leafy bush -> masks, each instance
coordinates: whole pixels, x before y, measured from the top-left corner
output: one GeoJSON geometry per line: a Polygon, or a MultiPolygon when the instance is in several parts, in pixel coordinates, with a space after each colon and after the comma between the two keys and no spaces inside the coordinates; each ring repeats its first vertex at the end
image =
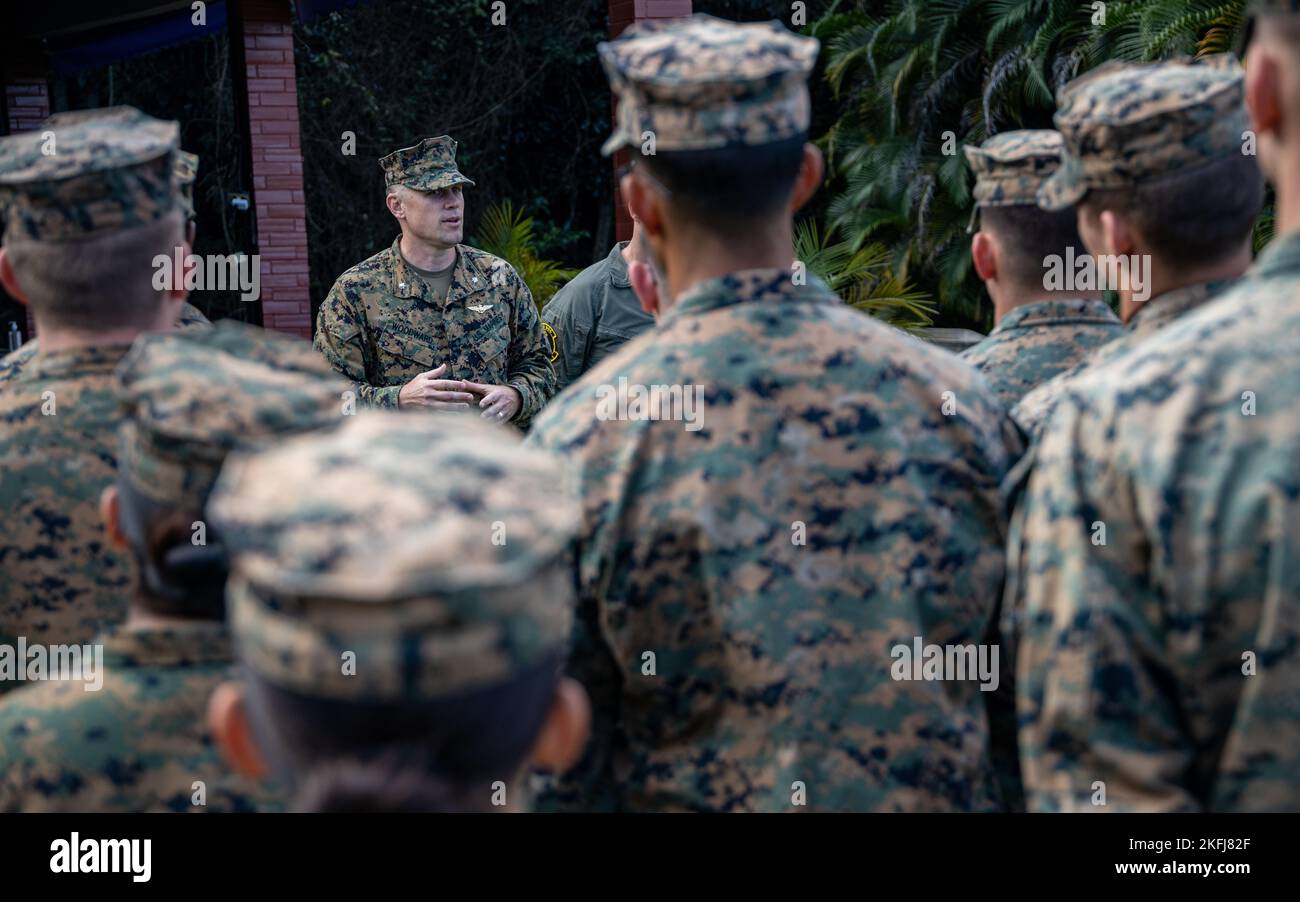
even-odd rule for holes
{"type": "Polygon", "coordinates": [[[821,140],[838,183],[826,220],[856,249],[876,242],[885,248],[894,272],[937,300],[946,321],[987,329],[993,311],[971,266],[966,227],[972,207],[971,180],[960,148],[1013,128],[1052,128],[1055,92],[1071,79],[1109,59],[1140,61],[1231,50],[1241,26],[1246,0],[1114,0],[1104,4],[1075,0],[861,0],[834,4],[809,30],[823,41],[826,80],[835,96],[837,119],[821,140]]]}
{"type": "Polygon", "coordinates": [[[795,244],[796,257],[810,274],[816,275],[847,303],[879,319],[902,328],[913,328],[931,325],[935,311],[925,292],[915,291],[887,271],[888,249],[878,243],[854,249],[849,241],[833,241],[831,233],[821,233],[815,220],[808,219],[796,223],[795,244]]]}
{"type": "Polygon", "coordinates": [[[512,265],[528,286],[539,311],[560,287],[575,276],[579,270],[565,268],[558,262],[538,258],[533,219],[525,215],[523,210],[515,210],[509,200],[490,206],[482,216],[479,235],[470,242],[473,246],[504,259],[512,265]]]}

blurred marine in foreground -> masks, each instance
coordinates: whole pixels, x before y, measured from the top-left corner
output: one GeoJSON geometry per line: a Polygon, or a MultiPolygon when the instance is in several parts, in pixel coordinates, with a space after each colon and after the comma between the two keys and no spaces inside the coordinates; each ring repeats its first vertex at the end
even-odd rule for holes
{"type": "Polygon", "coordinates": [[[44,680],[0,699],[0,811],[221,812],[275,810],[285,803],[275,788],[230,773],[205,727],[208,697],[228,672],[233,657],[225,621],[226,546],[206,521],[203,507],[229,450],[271,442],[289,433],[333,426],[340,422],[347,383],[334,375],[306,343],[236,323],[223,323],[201,332],[152,335],[140,338],[116,372],[122,410],[116,483],[105,490],[100,502],[108,544],[131,555],[139,572],[125,623],[94,639],[103,649],[102,668],[85,680],[44,680]]]}
{"type": "Polygon", "coordinates": [[[528,767],[563,771],[581,755],[589,725],[588,701],[581,687],[561,674],[575,599],[565,556],[578,514],[559,464],[542,451],[521,448],[506,430],[469,419],[415,417],[367,410],[331,433],[291,440],[265,453],[232,458],[218,484],[210,511],[233,553],[228,599],[230,623],[244,679],[219,688],[210,706],[213,729],[232,764],[251,776],[279,775],[295,789],[295,809],[342,811],[503,811],[529,808],[528,767]]]}
{"type": "MultiPolygon", "coordinates": [[[[112,372],[139,333],[173,328],[186,295],[180,287],[159,291],[154,286],[154,256],[170,256],[185,243],[185,221],[174,173],[179,126],[151,118],[128,106],[54,115],[38,130],[0,139],[0,207],[5,210],[5,246],[0,252],[0,280],[8,292],[29,304],[40,335],[40,351],[22,367],[0,374],[0,643],[87,643],[105,625],[122,621],[135,578],[130,559],[104,543],[98,510],[99,492],[115,478],[115,437],[118,412],[112,389],[112,372]]],[[[0,681],[0,692],[13,688],[11,681],[0,681]]]]}
{"type": "MultiPolygon", "coordinates": [[[[1031,809],[1096,811],[1171,810],[1259,811],[1300,809],[1300,474],[1300,93],[1300,12],[1293,0],[1258,3],[1243,88],[1260,165],[1276,189],[1276,237],[1235,287],[1183,314],[1105,363],[1068,381],[1047,419],[1023,504],[1024,564],[1019,567],[1024,631],[1018,688],[1025,786],[1031,809]]],[[[1244,140],[1239,118],[1215,111],[1188,118],[1206,124],[1195,139],[1155,143],[1192,176],[1216,147],[1244,140]]],[[[1204,97],[1193,67],[1182,66],[1181,84],[1170,83],[1170,97],[1204,97]]],[[[1241,75],[1233,88],[1240,103],[1241,75]]]]}

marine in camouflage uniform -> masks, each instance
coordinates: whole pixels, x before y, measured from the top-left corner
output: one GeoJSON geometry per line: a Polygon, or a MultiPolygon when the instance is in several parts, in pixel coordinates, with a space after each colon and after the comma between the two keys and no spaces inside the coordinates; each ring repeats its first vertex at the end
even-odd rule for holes
{"type": "MultiPolygon", "coordinates": [[[[112,481],[115,470],[113,436],[118,418],[110,374],[129,348],[127,344],[76,347],[38,355],[0,381],[0,644],[13,643],[20,634],[30,642],[88,642],[104,624],[120,621],[126,613],[127,591],[134,581],[131,561],[105,545],[97,505],[101,490],[112,481]]],[[[129,107],[53,115],[40,130],[0,139],[0,207],[6,212],[6,233],[44,242],[80,241],[159,220],[175,211],[178,202],[173,170],[178,124],[155,120],[129,107]],[[58,153],[42,154],[42,133],[56,133],[58,153]]],[[[0,681],[0,693],[12,688],[0,681]]]]}
{"type": "MultiPolygon", "coordinates": [[[[1120,334],[1123,325],[1101,298],[1042,297],[1046,288],[1032,297],[1012,298],[1010,309],[1003,311],[993,331],[981,341],[959,355],[982,372],[1003,404],[1010,409],[1028,390],[1065,371],[1120,334]]],[[[999,134],[978,147],[965,147],[966,158],[976,177],[974,196],[977,208],[1037,206],[1037,194],[1042,182],[1058,168],[1063,141],[1059,132],[1051,130],[1021,130],[999,134]]]]}
{"type": "MultiPolygon", "coordinates": [[[[197,155],[178,149],[174,165],[180,197],[180,203],[191,223],[195,215],[192,197],[193,185],[196,176],[199,159],[197,155]]],[[[16,350],[0,358],[0,383],[13,378],[36,357],[39,349],[39,337],[25,343],[16,350]]],[[[177,329],[184,329],[188,327],[201,328],[211,325],[208,317],[187,301],[182,304],[177,329]]]]}
{"type": "MultiPolygon", "coordinates": [[[[447,296],[438,298],[422,276],[403,258],[400,235],[390,247],[341,274],[318,311],[315,346],[334,369],[354,383],[358,399],[366,405],[397,408],[400,389],[415,377],[446,364],[444,378],[513,387],[521,396],[521,406],[513,421],[524,425],[554,393],[555,375],[551,364],[552,344],[545,335],[530,290],[512,266],[503,259],[459,243],[447,296]]],[[[444,135],[392,153],[380,160],[388,187],[401,185],[423,193],[473,183],[458,171],[455,160],[456,142],[444,135]]]]}
{"type": "MultiPolygon", "coordinates": [[[[236,776],[224,765],[206,727],[207,703],[214,688],[229,677],[233,661],[230,638],[220,610],[190,610],[196,602],[146,563],[126,622],[93,640],[103,647],[102,689],[82,680],[54,680],[27,684],[0,700],[0,811],[229,812],[279,809],[284,803],[282,788],[236,776]],[[144,599],[150,594],[167,599],[160,606],[144,599]]],[[[338,424],[347,383],[338,379],[306,344],[237,323],[225,322],[202,333],[153,335],[140,338],[117,370],[116,382],[124,413],[120,434],[118,495],[129,492],[162,511],[200,512],[226,454],[234,447],[253,447],[289,433],[338,424]]],[[[224,556],[218,534],[207,533],[203,544],[182,549],[188,555],[224,556]]],[[[139,503],[122,499],[123,510],[139,503]]]]}
{"type": "Polygon", "coordinates": [[[618,242],[605,259],[586,268],[555,294],[542,311],[544,327],[549,327],[556,347],[552,358],[557,374],[557,394],[631,339],[653,327],[655,318],[643,309],[629,282],[627,263],[624,254],[629,242],[618,242]]]}
{"type": "MultiPolygon", "coordinates": [[[[293,439],[263,453],[232,457],[215,490],[209,512],[233,551],[228,595],[230,621],[238,658],[247,671],[277,688],[321,703],[405,705],[471,697],[541,669],[537,679],[557,679],[572,622],[575,592],[566,554],[578,521],[578,506],[562,465],[549,454],[520,446],[517,434],[468,418],[412,417],[386,411],[364,411],[331,433],[293,439]],[[346,652],[353,654],[354,669],[339,666],[346,652]]],[[[510,809],[528,807],[527,775],[495,772],[456,775],[456,782],[503,781],[510,809]]],[[[282,765],[292,783],[331,761],[299,738],[295,745],[318,760],[291,760],[267,747],[262,752],[282,765]]],[[[466,734],[429,752],[430,776],[438,777],[440,764],[457,757],[466,734]]],[[[339,740],[367,743],[355,751],[358,759],[381,757],[393,742],[365,735],[339,740]]]]}
{"type": "MultiPolygon", "coordinates": [[[[1223,57],[1190,67],[1180,60],[1143,68],[1110,63],[1066,86],[1055,121],[1066,139],[1070,171],[1044,184],[1039,203],[1053,210],[1077,204],[1090,190],[1132,187],[1242,152],[1242,135],[1247,128],[1242,71],[1232,60],[1223,57]]],[[[1125,330],[1122,337],[1070,370],[1028,392],[1013,409],[1013,418],[1029,435],[1036,435],[1072,378],[1119,357],[1184,314],[1199,307],[1232,286],[1234,279],[1217,279],[1163,291],[1125,311],[1125,330]]]]}
{"type": "MultiPolygon", "coordinates": [[[[817,278],[797,286],[788,266],[731,273],[693,286],[678,297],[656,326],[595,367],[543,412],[529,440],[574,462],[585,507],[575,562],[580,598],[571,670],[593,696],[593,753],[555,792],[551,807],[718,811],[883,810],[987,810],[999,807],[983,695],[973,682],[912,682],[891,678],[892,648],[923,636],[926,643],[975,645],[985,636],[1003,581],[1001,481],[1019,449],[1014,428],[980,376],[963,362],[847,307],[817,278]],[[699,429],[679,421],[597,416],[617,376],[632,384],[700,386],[699,429]],[[959,401],[944,415],[945,391],[959,401]]],[[[712,147],[750,148],[806,134],[810,119],[806,81],[819,45],[771,23],[741,25],[700,15],[680,23],[634,27],[600,52],[619,99],[619,125],[606,153],[655,133],[658,153],[712,147]]]]}
{"type": "MultiPolygon", "coordinates": [[[[1065,382],[1040,436],[1026,493],[1017,510],[1008,598],[1018,598],[1021,642],[1017,689],[1025,788],[1031,809],[1100,811],[1293,810],[1300,808],[1299,636],[1294,613],[1300,600],[1300,556],[1297,552],[1300,486],[1300,237],[1294,231],[1276,239],[1239,284],[1065,382]]],[[[1195,114],[1205,130],[1149,145],[1185,167],[1216,147],[1238,149],[1243,124],[1219,110],[1195,114]]],[[[1288,133],[1300,110],[1289,110],[1288,133]]]]}

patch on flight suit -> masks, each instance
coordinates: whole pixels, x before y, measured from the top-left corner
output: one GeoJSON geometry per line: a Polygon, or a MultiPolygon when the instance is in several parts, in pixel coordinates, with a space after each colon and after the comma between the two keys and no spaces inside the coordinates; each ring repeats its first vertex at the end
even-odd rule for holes
{"type": "Polygon", "coordinates": [[[558,342],[558,336],[551,324],[543,322],[543,331],[550,343],[551,351],[550,362],[555,363],[559,359],[558,342]]]}

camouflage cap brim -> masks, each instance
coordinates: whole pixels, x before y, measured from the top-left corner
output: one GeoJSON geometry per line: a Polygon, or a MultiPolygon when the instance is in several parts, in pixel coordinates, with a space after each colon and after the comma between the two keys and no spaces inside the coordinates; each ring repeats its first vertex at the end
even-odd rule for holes
{"type": "Polygon", "coordinates": [[[1083,178],[1083,170],[1079,160],[1067,153],[1063,157],[1059,167],[1040,187],[1037,194],[1037,202],[1040,208],[1050,212],[1058,212],[1076,205],[1085,198],[1089,190],[1083,178]]]}
{"type": "Polygon", "coordinates": [[[450,172],[416,176],[399,183],[403,186],[422,192],[430,192],[454,186],[460,184],[474,186],[474,182],[458,172],[450,172]]]}
{"type": "Polygon", "coordinates": [[[363,614],[348,606],[314,605],[310,615],[304,616],[296,601],[253,585],[237,570],[226,587],[229,618],[239,661],[271,684],[315,698],[390,702],[448,697],[507,682],[511,676],[563,652],[572,624],[572,577],[562,566],[548,566],[537,573],[527,587],[467,589],[367,606],[363,614]],[[355,658],[355,669],[339,666],[349,652],[355,658]]]}
{"type": "Polygon", "coordinates": [[[1064,145],[1062,135],[1054,130],[1028,129],[1004,132],[989,139],[979,146],[965,146],[964,153],[969,166],[976,178],[973,196],[977,206],[1004,206],[1035,205],[1041,185],[1059,168],[1064,145]]]}

